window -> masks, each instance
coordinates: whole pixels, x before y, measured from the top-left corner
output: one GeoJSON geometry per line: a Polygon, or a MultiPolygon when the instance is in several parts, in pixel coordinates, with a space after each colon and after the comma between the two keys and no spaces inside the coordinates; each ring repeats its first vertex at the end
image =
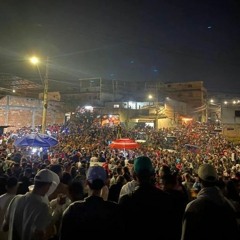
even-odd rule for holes
{"type": "Polygon", "coordinates": [[[240,117],[240,110],[235,110],[235,117],[240,117]]]}

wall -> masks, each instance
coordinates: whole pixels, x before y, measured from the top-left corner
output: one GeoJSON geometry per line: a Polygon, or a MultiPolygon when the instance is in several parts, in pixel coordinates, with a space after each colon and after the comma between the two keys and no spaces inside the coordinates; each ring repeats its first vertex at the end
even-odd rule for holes
{"type": "Polygon", "coordinates": [[[206,101],[207,91],[204,87],[203,85],[203,81],[192,81],[194,82],[176,83],[166,83],[165,86],[165,90],[169,97],[176,100],[187,103],[188,107],[188,115],[189,115],[193,116],[195,120],[199,121],[206,122],[206,101]]]}
{"type": "Polygon", "coordinates": [[[240,116],[236,116],[235,112],[237,111],[240,112],[240,106],[234,105],[233,106],[229,105],[222,105],[221,116],[222,125],[223,124],[240,124],[240,116]]]}
{"type": "MultiPolygon", "coordinates": [[[[13,96],[4,96],[0,101],[0,125],[3,126],[9,125],[8,131],[17,129],[23,127],[31,127],[33,128],[42,124],[42,101],[37,99],[29,98],[25,98],[13,96]]],[[[65,116],[63,108],[64,103],[52,101],[49,101],[48,104],[47,117],[46,121],[47,125],[58,124],[62,124],[64,121],[64,116],[65,116]]]]}

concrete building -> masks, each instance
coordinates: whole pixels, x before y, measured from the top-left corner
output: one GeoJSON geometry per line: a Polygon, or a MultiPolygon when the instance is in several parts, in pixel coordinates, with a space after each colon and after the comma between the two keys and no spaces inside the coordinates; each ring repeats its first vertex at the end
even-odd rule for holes
{"type": "MultiPolygon", "coordinates": [[[[196,120],[201,121],[206,121],[206,90],[203,86],[203,81],[180,83],[165,83],[153,81],[143,82],[130,82],[114,80],[110,80],[99,78],[90,78],[88,79],[79,79],[79,85],[69,88],[62,89],[60,93],[56,88],[54,92],[50,89],[48,95],[49,98],[47,116],[47,124],[64,123],[65,119],[65,113],[70,112],[74,112],[78,106],[82,106],[91,105],[102,110],[103,114],[113,113],[119,115],[122,123],[131,124],[138,122],[146,122],[153,125],[156,128],[174,126],[181,124],[184,117],[192,117],[196,120]],[[150,94],[154,97],[151,99],[148,98],[150,94]],[[134,102],[136,107],[132,107],[134,102]]],[[[11,96],[7,96],[1,99],[0,107],[1,125],[11,125],[17,127],[41,125],[42,113],[42,108],[41,91],[38,100],[27,96],[23,98],[11,96]]]]}
{"type": "Polygon", "coordinates": [[[193,82],[175,83],[166,83],[164,87],[166,94],[172,99],[177,100],[175,101],[185,102],[187,105],[187,114],[192,117],[196,120],[202,122],[206,122],[207,120],[207,91],[205,87],[203,85],[203,81],[191,81],[193,82]]]}
{"type": "Polygon", "coordinates": [[[229,102],[226,101],[221,104],[221,127],[223,135],[233,140],[240,142],[240,102],[234,101],[229,102]]]}
{"type": "Polygon", "coordinates": [[[167,97],[164,102],[136,102],[132,101],[126,102],[106,102],[104,109],[103,107],[104,114],[119,114],[120,118],[120,122],[128,127],[132,127],[138,124],[144,124],[155,128],[155,129],[171,127],[175,127],[182,124],[187,113],[187,104],[179,101],[176,101],[167,97]]]}
{"type": "Polygon", "coordinates": [[[99,78],[94,78],[90,79],[79,79],[79,93],[63,94],[62,97],[66,101],[73,101],[81,105],[92,105],[98,107],[103,107],[106,102],[142,102],[146,101],[161,102],[165,102],[166,97],[176,101],[186,103],[186,115],[191,116],[196,120],[203,122],[207,121],[206,103],[207,99],[207,91],[203,85],[203,81],[196,81],[181,83],[164,83],[155,81],[143,82],[130,82],[114,80],[110,80],[99,78]],[[148,96],[151,94],[154,97],[149,101],[148,96]]]}

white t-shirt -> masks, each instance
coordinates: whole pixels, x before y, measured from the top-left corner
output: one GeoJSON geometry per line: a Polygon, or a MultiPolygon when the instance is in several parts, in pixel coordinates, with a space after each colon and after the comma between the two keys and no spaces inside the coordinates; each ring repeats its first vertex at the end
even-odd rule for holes
{"type": "Polygon", "coordinates": [[[7,210],[6,217],[9,222],[9,239],[16,240],[14,239],[23,240],[29,240],[33,239],[33,233],[37,230],[45,230],[49,226],[52,221],[52,216],[51,216],[49,207],[44,200],[44,198],[31,192],[29,192],[24,195],[16,195],[9,205],[7,210]]]}
{"type": "Polygon", "coordinates": [[[0,198],[0,232],[2,229],[2,225],[5,213],[7,209],[8,205],[12,199],[16,194],[5,193],[1,195],[0,198]]]}
{"type": "Polygon", "coordinates": [[[119,198],[120,199],[123,195],[130,194],[135,190],[138,185],[138,182],[136,180],[132,180],[132,181],[125,183],[122,187],[120,191],[119,198]]]}
{"type": "Polygon", "coordinates": [[[90,162],[98,162],[99,160],[99,158],[95,156],[93,156],[90,158],[90,162]]]}

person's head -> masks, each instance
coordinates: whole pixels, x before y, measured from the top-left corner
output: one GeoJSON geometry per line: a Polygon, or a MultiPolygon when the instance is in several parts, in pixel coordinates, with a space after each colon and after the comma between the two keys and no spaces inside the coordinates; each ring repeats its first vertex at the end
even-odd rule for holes
{"type": "Polygon", "coordinates": [[[28,178],[32,177],[32,168],[26,168],[24,171],[24,176],[26,176],[28,178]]]}
{"type": "Polygon", "coordinates": [[[123,173],[131,174],[130,173],[130,171],[128,166],[124,166],[123,169],[123,173]]]}
{"type": "Polygon", "coordinates": [[[82,182],[80,181],[74,180],[76,181],[73,181],[69,184],[68,188],[69,192],[69,196],[72,202],[79,200],[82,200],[84,197],[84,188],[82,182]]]}
{"type": "Polygon", "coordinates": [[[93,190],[101,190],[102,188],[106,183],[107,178],[107,174],[106,170],[102,167],[98,165],[96,165],[89,167],[86,176],[87,183],[90,189],[93,190]]]}
{"type": "Polygon", "coordinates": [[[153,179],[154,175],[155,175],[155,171],[153,167],[152,162],[150,158],[146,156],[139,156],[141,157],[137,157],[134,161],[134,171],[135,175],[137,178],[139,182],[139,183],[144,182],[148,182],[153,179]]]}
{"type": "Polygon", "coordinates": [[[60,164],[51,164],[49,167],[49,169],[55,173],[61,178],[62,177],[63,169],[62,165],[60,164]]]}
{"type": "Polygon", "coordinates": [[[165,176],[165,175],[169,176],[167,175],[171,175],[171,170],[169,166],[165,165],[164,165],[160,168],[159,173],[159,174],[161,178],[165,176]]]}
{"type": "Polygon", "coordinates": [[[72,166],[72,162],[65,162],[63,165],[64,171],[66,172],[70,172],[72,166]]]}
{"type": "Polygon", "coordinates": [[[72,178],[71,174],[65,171],[63,171],[62,176],[60,180],[61,182],[67,185],[69,185],[71,183],[72,179],[72,178]]]}
{"type": "Polygon", "coordinates": [[[47,169],[43,169],[39,171],[38,171],[34,178],[34,187],[33,191],[38,193],[43,196],[49,191],[50,187],[52,184],[54,180],[53,172],[51,170],[47,169]]]}
{"type": "Polygon", "coordinates": [[[126,183],[126,181],[124,177],[125,176],[119,175],[116,180],[116,184],[117,183],[122,185],[126,183]]]}
{"type": "Polygon", "coordinates": [[[17,193],[18,183],[18,179],[16,177],[12,176],[10,178],[9,176],[6,182],[6,189],[8,193],[12,193],[16,194],[17,193]]]}
{"type": "Polygon", "coordinates": [[[166,190],[170,190],[175,188],[177,184],[178,180],[177,182],[177,173],[169,173],[165,174],[161,177],[162,181],[163,189],[166,190]]]}
{"type": "Polygon", "coordinates": [[[122,175],[123,174],[123,170],[122,166],[118,166],[117,168],[116,166],[116,173],[117,177],[118,175],[122,175]]]}
{"type": "Polygon", "coordinates": [[[201,165],[200,166],[198,170],[198,176],[200,181],[204,187],[213,186],[215,186],[217,184],[218,180],[218,175],[216,170],[214,166],[210,164],[206,163],[205,163],[201,165]]]}

